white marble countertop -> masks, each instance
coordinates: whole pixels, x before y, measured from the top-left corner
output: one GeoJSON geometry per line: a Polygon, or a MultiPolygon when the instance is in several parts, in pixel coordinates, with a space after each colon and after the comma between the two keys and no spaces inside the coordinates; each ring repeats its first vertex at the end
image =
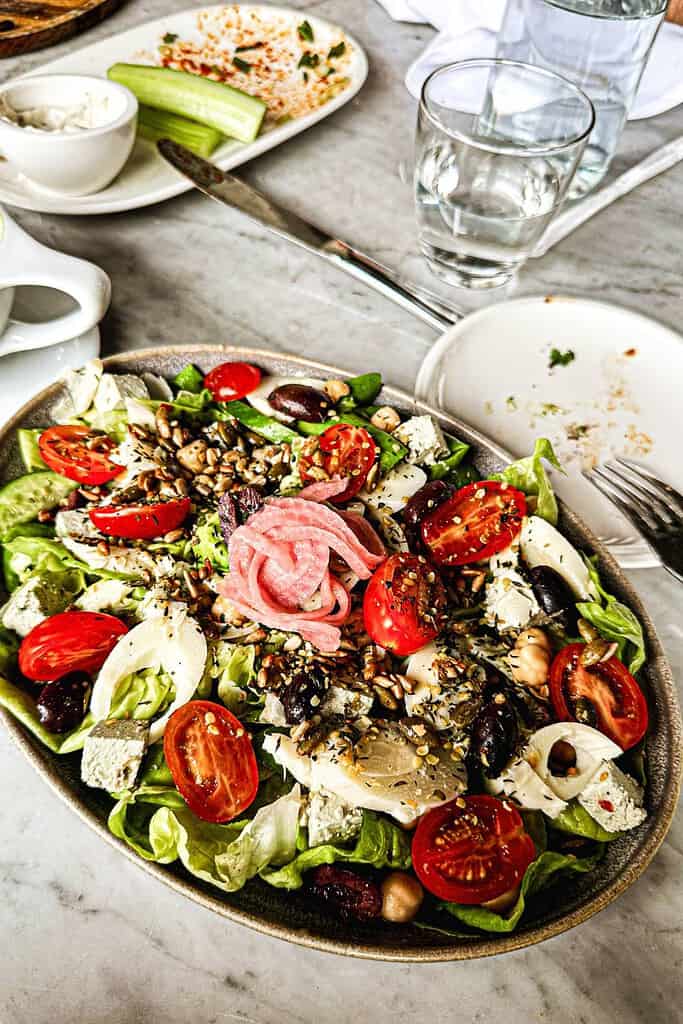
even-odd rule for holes
{"type": "MultiPolygon", "coordinates": [[[[331,957],[267,938],[218,918],[159,884],[102,842],[47,788],[0,731],[1,822],[0,883],[0,1019],[3,1024],[176,1024],[245,1021],[251,1024],[388,1024],[400,1019],[553,1024],[658,1024],[675,1020],[683,998],[683,817],[680,813],[662,849],[642,879],[615,904],[578,929],[531,949],[492,960],[461,964],[398,966],[331,957]]],[[[41,241],[100,264],[112,278],[115,298],[102,328],[106,352],[171,341],[255,343],[361,369],[380,368],[392,382],[408,389],[434,336],[427,327],[343,275],[193,195],[137,212],[101,218],[69,218],[17,212],[18,221],[41,241]]],[[[274,196],[409,275],[432,285],[417,252],[410,191],[398,178],[398,162],[410,152],[415,105],[402,84],[403,71],[431,34],[427,28],[392,23],[372,0],[330,0],[296,5],[345,24],[368,49],[372,69],[366,86],[348,108],[242,171],[274,196]]],[[[612,299],[679,326],[683,284],[680,226],[683,213],[683,165],[603,213],[525,271],[516,293],[569,292],[612,299]]],[[[187,0],[135,0],[80,40],[0,64],[0,81],[111,33],[187,5],[187,0]]],[[[632,573],[653,614],[676,673],[683,669],[680,593],[662,570],[632,573]]],[[[616,166],[619,170],[680,131],[681,111],[629,125],[616,166]]]]}

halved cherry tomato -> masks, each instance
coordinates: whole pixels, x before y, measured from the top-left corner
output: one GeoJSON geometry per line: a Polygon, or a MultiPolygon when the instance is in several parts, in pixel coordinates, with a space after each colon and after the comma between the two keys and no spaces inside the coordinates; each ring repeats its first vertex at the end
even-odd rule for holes
{"type": "Polygon", "coordinates": [[[415,872],[426,889],[441,899],[464,904],[480,904],[494,899],[511,889],[521,881],[528,866],[536,857],[535,845],[525,830],[521,816],[509,802],[485,795],[463,797],[432,809],[419,820],[412,844],[412,861],[415,872]]]}
{"type": "MultiPolygon", "coordinates": [[[[363,428],[339,422],[329,427],[320,435],[318,449],[322,454],[322,467],[331,479],[349,478],[349,484],[342,493],[330,499],[335,504],[350,500],[361,490],[378,455],[378,448],[370,434],[363,428]]],[[[303,482],[315,482],[316,476],[310,472],[314,465],[313,454],[303,453],[299,460],[300,473],[303,482]]]]}
{"type": "Polygon", "coordinates": [[[509,486],[496,481],[481,481],[466,485],[427,516],[422,522],[422,538],[436,564],[453,566],[483,560],[508,546],[520,531],[526,511],[526,500],[523,493],[509,486]]]}
{"type": "Polygon", "coordinates": [[[202,819],[211,822],[225,822],[233,819],[250,806],[256,796],[259,783],[257,762],[251,741],[244,727],[234,715],[223,706],[210,701],[196,700],[182,705],[170,717],[164,734],[164,754],[176,786],[192,812],[202,819]]]}
{"type": "Polygon", "coordinates": [[[447,602],[446,591],[435,569],[421,556],[405,553],[391,555],[375,572],[366,589],[363,606],[365,630],[375,642],[399,656],[406,656],[413,653],[435,638],[440,631],[447,602]]]}
{"type": "Polygon", "coordinates": [[[80,671],[90,674],[100,669],[109,654],[119,640],[127,631],[126,625],[113,615],[83,611],[68,611],[54,615],[35,626],[22,641],[19,651],[19,668],[24,676],[34,681],[47,681],[59,679],[68,674],[80,671]]]}
{"type": "Polygon", "coordinates": [[[258,387],[261,381],[261,370],[257,367],[245,362],[226,362],[216,367],[207,374],[204,379],[204,387],[211,391],[215,401],[222,402],[227,402],[240,399],[252,392],[258,387]]]}
{"type": "Polygon", "coordinates": [[[88,514],[92,522],[101,532],[111,536],[132,539],[150,539],[164,534],[175,529],[185,520],[191,509],[191,501],[187,497],[158,503],[134,505],[107,505],[91,509],[88,514]]]}
{"type": "Polygon", "coordinates": [[[585,645],[578,643],[566,646],[556,656],[550,669],[550,696],[557,718],[564,721],[579,721],[592,725],[595,718],[597,728],[626,751],[640,741],[648,728],[648,709],[645,697],[638,683],[623,664],[615,657],[586,668],[581,665],[579,659],[585,645]]]}
{"type": "Polygon", "coordinates": [[[95,485],[106,483],[124,471],[124,467],[118,465],[108,458],[108,453],[116,447],[115,442],[105,435],[95,432],[84,426],[71,425],[52,426],[41,434],[37,444],[43,460],[49,468],[67,478],[84,484],[95,485]],[[88,447],[88,442],[96,442],[97,448],[88,447]]]}

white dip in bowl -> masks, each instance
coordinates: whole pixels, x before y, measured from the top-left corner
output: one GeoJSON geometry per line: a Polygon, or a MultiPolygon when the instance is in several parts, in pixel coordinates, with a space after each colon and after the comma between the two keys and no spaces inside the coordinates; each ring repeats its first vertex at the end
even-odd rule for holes
{"type": "Polygon", "coordinates": [[[91,194],[105,188],[118,174],[128,158],[135,140],[138,104],[133,94],[123,86],[104,79],[89,76],[52,74],[26,77],[0,86],[0,151],[36,188],[61,195],[80,196],[91,194]]]}

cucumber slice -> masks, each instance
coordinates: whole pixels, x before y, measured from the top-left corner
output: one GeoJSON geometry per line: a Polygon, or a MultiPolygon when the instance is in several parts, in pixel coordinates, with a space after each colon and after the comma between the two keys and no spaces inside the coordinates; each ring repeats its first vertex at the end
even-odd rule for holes
{"type": "Polygon", "coordinates": [[[34,520],[40,510],[54,508],[60,501],[78,487],[77,483],[50,471],[32,473],[18,478],[5,485],[0,491],[0,538],[16,524],[34,520]]]}
{"type": "Polygon", "coordinates": [[[266,105],[260,100],[230,86],[193,74],[172,69],[124,63],[118,63],[109,68],[108,77],[131,90],[141,104],[184,117],[215,129],[225,135],[246,143],[253,141],[258,133],[266,111],[266,105]]]}
{"type": "Polygon", "coordinates": [[[22,428],[17,431],[17,437],[19,446],[20,454],[26,470],[30,473],[35,470],[43,470],[47,468],[40,454],[38,446],[38,440],[44,430],[40,429],[30,429],[22,428]]]}
{"type": "Polygon", "coordinates": [[[140,105],[137,124],[138,134],[149,141],[156,142],[163,138],[168,138],[182,145],[203,158],[208,158],[223,140],[223,135],[215,129],[172,113],[140,105]]]}

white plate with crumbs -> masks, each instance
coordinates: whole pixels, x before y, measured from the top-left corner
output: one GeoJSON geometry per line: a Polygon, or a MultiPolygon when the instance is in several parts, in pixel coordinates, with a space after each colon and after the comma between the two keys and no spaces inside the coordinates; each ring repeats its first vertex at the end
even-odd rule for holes
{"type": "Polygon", "coordinates": [[[648,568],[660,563],[626,519],[581,476],[581,471],[620,453],[641,463],[683,492],[679,407],[683,377],[683,338],[673,330],[645,316],[611,304],[577,298],[545,296],[503,302],[472,314],[442,336],[426,357],[416,380],[416,396],[456,415],[519,457],[530,452],[537,437],[549,437],[567,475],[551,472],[557,492],[584,519],[624,568],[648,568]]]}
{"type": "MultiPolygon", "coordinates": [[[[262,130],[254,142],[246,144],[226,139],[210,157],[224,170],[230,170],[269,150],[328,116],[355,96],[367,77],[367,57],[357,41],[340,27],[303,11],[262,5],[234,4],[185,11],[155,20],[110,37],[67,56],[40,66],[32,74],[85,74],[105,77],[110,66],[118,62],[153,64],[201,74],[262,98],[268,107],[262,130]]],[[[161,159],[152,143],[138,138],[130,158],[119,176],[105,189],[93,195],[77,198],[55,196],[37,189],[7,162],[0,162],[0,202],[39,212],[63,214],[104,214],[140,208],[183,193],[193,187],[161,159]]]]}

